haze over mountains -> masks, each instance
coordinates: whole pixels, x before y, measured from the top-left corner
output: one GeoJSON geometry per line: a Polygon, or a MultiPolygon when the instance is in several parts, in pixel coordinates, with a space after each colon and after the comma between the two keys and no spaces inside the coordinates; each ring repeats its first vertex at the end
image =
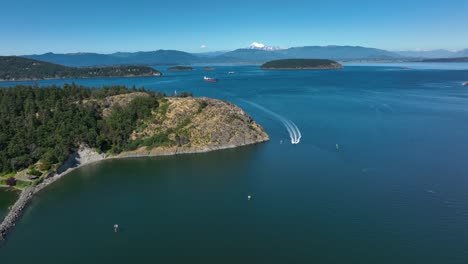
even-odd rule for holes
{"type": "Polygon", "coordinates": [[[328,59],[342,61],[365,60],[394,60],[436,58],[445,58],[468,57],[468,49],[456,52],[445,50],[421,51],[399,51],[395,52],[372,48],[356,46],[311,46],[284,48],[268,46],[261,43],[254,42],[250,46],[232,51],[223,51],[200,53],[191,53],[174,50],[161,50],[142,52],[120,52],[109,54],[87,53],[75,53],[63,54],[47,53],[39,55],[25,55],[23,57],[70,66],[122,65],[123,64],[135,64],[156,65],[210,63],[263,63],[267,61],[278,59],[303,58],[328,59]]]}
{"type": "Polygon", "coordinates": [[[436,49],[438,50],[420,51],[397,51],[396,53],[404,57],[423,58],[448,58],[467,57],[468,55],[468,49],[463,50],[459,51],[452,51],[441,49],[436,49]]]}

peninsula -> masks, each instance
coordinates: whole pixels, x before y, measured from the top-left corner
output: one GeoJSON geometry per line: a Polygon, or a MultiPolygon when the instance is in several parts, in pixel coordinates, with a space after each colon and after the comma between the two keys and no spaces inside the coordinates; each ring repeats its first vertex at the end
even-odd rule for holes
{"type": "Polygon", "coordinates": [[[117,66],[95,67],[85,67],[81,68],[75,67],[70,67],[21,57],[11,56],[0,56],[0,81],[16,81],[31,80],[54,79],[90,78],[119,77],[132,77],[155,76],[161,76],[162,73],[150,67],[142,66],[117,66]]]}
{"type": "Polygon", "coordinates": [[[191,67],[187,66],[173,66],[175,67],[171,67],[166,70],[170,71],[190,71],[195,70],[191,67]]]}
{"type": "Polygon", "coordinates": [[[266,70],[317,70],[336,69],[340,69],[344,67],[342,65],[335,61],[323,59],[283,59],[281,60],[275,60],[264,63],[261,67],[261,69],[266,70]]]}
{"type": "Polygon", "coordinates": [[[48,87],[18,86],[10,88],[0,89],[0,123],[9,125],[0,127],[0,186],[22,190],[19,198],[0,225],[0,239],[4,239],[7,232],[15,223],[28,203],[36,193],[78,167],[105,159],[197,153],[242,146],[268,141],[269,137],[261,126],[240,108],[228,102],[203,97],[195,98],[189,93],[183,93],[178,97],[168,97],[161,93],[119,86],[105,87],[101,89],[66,84],[62,87],[52,86],[48,87]]]}

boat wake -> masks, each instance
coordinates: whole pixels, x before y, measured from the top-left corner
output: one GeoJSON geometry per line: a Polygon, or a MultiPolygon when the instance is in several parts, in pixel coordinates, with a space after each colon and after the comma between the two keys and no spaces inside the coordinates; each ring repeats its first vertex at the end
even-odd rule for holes
{"type": "Polygon", "coordinates": [[[262,106],[252,102],[242,99],[241,100],[257,108],[274,117],[280,121],[285,127],[288,133],[291,140],[291,144],[299,144],[302,137],[301,131],[293,121],[289,120],[282,116],[262,106]]]}

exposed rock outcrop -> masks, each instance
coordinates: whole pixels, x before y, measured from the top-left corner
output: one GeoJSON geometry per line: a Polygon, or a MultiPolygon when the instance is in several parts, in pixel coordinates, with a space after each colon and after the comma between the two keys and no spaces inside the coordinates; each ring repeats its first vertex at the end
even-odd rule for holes
{"type": "Polygon", "coordinates": [[[157,135],[165,134],[172,143],[154,148],[142,147],[135,150],[122,153],[118,156],[163,155],[168,155],[180,153],[195,153],[236,147],[263,142],[270,139],[262,127],[257,124],[248,114],[238,107],[228,102],[209,98],[196,98],[188,97],[186,98],[168,98],[160,108],[166,109],[166,111],[154,113],[153,118],[146,123],[146,128],[134,132],[131,137],[135,140],[144,140],[157,135]]]}
{"type": "Polygon", "coordinates": [[[96,99],[83,101],[83,103],[96,103],[102,111],[102,116],[106,117],[110,116],[114,107],[124,107],[130,103],[133,100],[138,97],[146,97],[151,96],[147,93],[143,92],[133,92],[131,93],[123,94],[111,96],[109,96],[103,99],[98,100],[96,99]]]}
{"type": "Polygon", "coordinates": [[[0,225],[0,240],[4,240],[6,235],[6,232],[15,225],[16,220],[20,217],[23,211],[29,202],[32,198],[34,193],[35,187],[28,187],[22,191],[18,199],[15,203],[11,208],[10,211],[3,221],[0,225]]]}

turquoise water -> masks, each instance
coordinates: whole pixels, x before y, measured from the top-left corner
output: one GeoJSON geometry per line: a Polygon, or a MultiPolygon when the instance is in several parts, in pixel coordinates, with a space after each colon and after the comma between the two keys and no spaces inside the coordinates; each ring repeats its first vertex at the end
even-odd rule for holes
{"type": "MultiPolygon", "coordinates": [[[[198,96],[208,96],[231,101],[242,107],[267,130],[272,140],[268,143],[232,150],[192,155],[107,161],[78,169],[37,196],[0,250],[1,263],[119,263],[266,263],[468,263],[468,89],[460,84],[468,79],[468,64],[432,65],[431,69],[416,64],[409,70],[401,69],[400,65],[348,66],[339,71],[260,71],[257,66],[220,66],[211,72],[201,71],[168,73],[164,77],[76,80],[77,83],[94,86],[117,84],[135,85],[166,92],[189,91],[198,96]],[[291,145],[289,134],[280,119],[292,120],[303,136],[299,144],[291,145]],[[206,83],[200,80],[205,75],[221,79],[219,83],[206,83]],[[114,233],[112,227],[117,222],[121,227],[120,232],[114,233]]],[[[44,84],[70,82],[66,80],[38,82],[44,84]]]]}

